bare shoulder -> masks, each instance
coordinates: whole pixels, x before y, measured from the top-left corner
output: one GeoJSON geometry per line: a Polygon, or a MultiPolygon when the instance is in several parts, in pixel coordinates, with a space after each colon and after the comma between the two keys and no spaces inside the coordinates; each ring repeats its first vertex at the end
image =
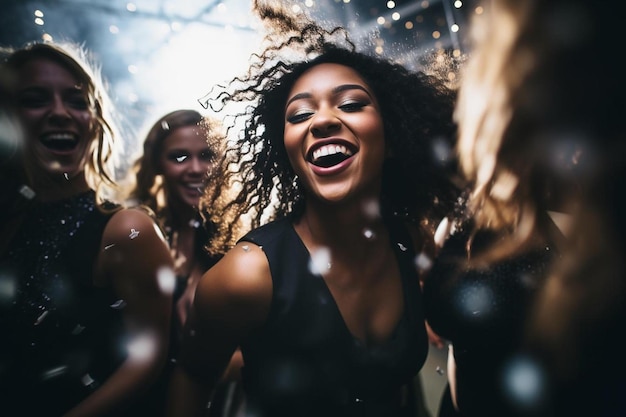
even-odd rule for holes
{"type": "Polygon", "coordinates": [[[246,320],[250,322],[262,322],[268,314],[271,302],[273,286],[268,260],[261,248],[253,243],[239,243],[224,255],[222,259],[205,273],[199,283],[195,298],[195,306],[199,312],[214,313],[218,310],[226,317],[235,320],[246,320]]]}
{"type": "Polygon", "coordinates": [[[115,212],[109,221],[105,229],[104,239],[103,243],[107,245],[132,240],[138,239],[142,240],[152,238],[163,239],[163,236],[154,219],[145,211],[138,208],[126,208],[115,212]]]}
{"type": "Polygon", "coordinates": [[[108,275],[120,279],[129,276],[145,276],[149,278],[154,275],[154,271],[162,267],[172,267],[173,261],[167,243],[156,222],[148,213],[140,209],[130,208],[125,208],[114,213],[106,225],[101,242],[101,254],[98,260],[98,275],[104,277],[108,275]]]}

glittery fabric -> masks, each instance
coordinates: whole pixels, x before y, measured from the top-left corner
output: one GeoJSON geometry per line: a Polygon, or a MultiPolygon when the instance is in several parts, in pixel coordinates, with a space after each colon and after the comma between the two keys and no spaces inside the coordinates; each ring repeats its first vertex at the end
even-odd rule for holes
{"type": "Polygon", "coordinates": [[[79,402],[101,383],[123,359],[121,313],[124,303],[117,300],[111,290],[93,286],[93,266],[98,253],[102,232],[110,216],[96,209],[93,192],[88,192],[63,201],[34,204],[26,215],[9,248],[0,261],[0,273],[5,290],[0,301],[0,331],[4,340],[0,345],[0,416],[23,415],[60,415],[79,402]]]}

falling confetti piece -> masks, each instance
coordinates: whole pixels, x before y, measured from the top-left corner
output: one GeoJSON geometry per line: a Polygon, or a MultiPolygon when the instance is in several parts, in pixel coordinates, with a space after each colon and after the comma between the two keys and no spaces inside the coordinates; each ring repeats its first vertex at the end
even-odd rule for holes
{"type": "Polygon", "coordinates": [[[31,200],[35,197],[36,193],[29,187],[25,185],[22,185],[19,190],[19,193],[24,197],[27,199],[31,200]]]}
{"type": "Polygon", "coordinates": [[[40,324],[45,318],[48,314],[49,312],[46,310],[38,317],[34,324],[36,326],[40,324]]]}
{"type": "Polygon", "coordinates": [[[114,246],[115,246],[115,244],[111,244],[106,246],[105,245],[104,250],[107,250],[114,246]]]}
{"type": "Polygon", "coordinates": [[[242,248],[245,252],[248,252],[250,249],[248,245],[243,245],[242,248]]]}
{"type": "Polygon", "coordinates": [[[121,309],[125,307],[126,303],[125,301],[120,299],[121,300],[118,300],[114,303],[109,306],[113,308],[114,309],[121,309]]]}
{"type": "Polygon", "coordinates": [[[405,251],[407,250],[406,246],[405,246],[401,243],[398,242],[397,244],[401,251],[405,251]]]}
{"type": "Polygon", "coordinates": [[[138,236],[140,232],[134,229],[131,229],[131,231],[129,235],[130,239],[134,239],[138,236]]]}
{"type": "Polygon", "coordinates": [[[77,335],[81,333],[85,328],[86,327],[79,324],[78,323],[72,331],[71,334],[73,335],[77,335]]]}
{"type": "Polygon", "coordinates": [[[174,272],[171,268],[167,267],[161,267],[157,272],[157,280],[161,291],[166,294],[173,294],[176,284],[176,277],[174,272]]]}
{"type": "Polygon", "coordinates": [[[332,265],[330,252],[328,248],[323,247],[316,250],[311,253],[311,257],[309,261],[309,269],[311,273],[315,274],[320,275],[328,270],[332,265]]]}
{"type": "Polygon", "coordinates": [[[82,382],[84,386],[88,386],[92,385],[95,381],[89,374],[85,374],[81,379],[82,382]]]}
{"type": "Polygon", "coordinates": [[[42,376],[42,380],[46,380],[51,379],[57,377],[66,373],[68,368],[64,365],[65,366],[60,366],[49,370],[42,373],[41,378],[42,376]]]}
{"type": "Polygon", "coordinates": [[[63,174],[65,179],[68,180],[69,180],[69,176],[68,173],[65,173],[63,174]]]}
{"type": "Polygon", "coordinates": [[[418,270],[423,271],[429,270],[432,266],[432,261],[430,257],[423,253],[421,253],[416,256],[415,260],[415,264],[418,269],[418,270]]]}

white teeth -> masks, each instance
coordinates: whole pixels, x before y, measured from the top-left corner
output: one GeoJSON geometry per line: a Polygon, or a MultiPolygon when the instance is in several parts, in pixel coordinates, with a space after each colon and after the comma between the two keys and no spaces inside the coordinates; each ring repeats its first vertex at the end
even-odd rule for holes
{"type": "Polygon", "coordinates": [[[202,183],[191,183],[187,184],[187,187],[195,189],[198,189],[203,188],[204,184],[202,183]]]}
{"type": "Polygon", "coordinates": [[[313,152],[313,160],[315,161],[321,157],[336,154],[341,153],[351,157],[352,153],[346,146],[342,145],[337,145],[331,144],[329,145],[325,145],[318,149],[313,152]]]}

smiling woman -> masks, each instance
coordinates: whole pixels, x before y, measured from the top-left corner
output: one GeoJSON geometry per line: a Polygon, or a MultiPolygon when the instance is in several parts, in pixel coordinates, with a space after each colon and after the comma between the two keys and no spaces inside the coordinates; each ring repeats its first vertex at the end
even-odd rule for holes
{"type": "Polygon", "coordinates": [[[417,253],[433,254],[431,222],[450,208],[457,192],[447,177],[446,167],[437,162],[432,148],[438,141],[453,140],[452,112],[454,93],[439,79],[357,51],[342,28],[328,31],[301,15],[295,16],[280,7],[256,4],[255,10],[268,25],[267,46],[246,76],[235,78],[229,88],[218,91],[210,106],[252,104],[236,116],[233,125],[243,119],[243,132],[233,129],[228,147],[215,172],[220,181],[213,181],[200,202],[205,216],[218,224],[218,232],[209,249],[226,255],[201,278],[184,334],[170,393],[169,416],[203,415],[203,406],[236,348],[241,347],[248,416],[418,416],[414,383],[428,353],[428,339],[423,317],[420,284],[421,273],[414,264],[417,253]]]}
{"type": "MultiPolygon", "coordinates": [[[[212,222],[203,223],[198,210],[200,198],[209,178],[209,174],[220,155],[224,136],[221,124],[217,119],[202,115],[197,110],[179,109],[164,114],[151,124],[143,142],[143,152],[135,161],[130,172],[130,187],[126,197],[130,204],[143,204],[153,210],[166,235],[175,264],[175,286],[173,300],[173,313],[169,355],[173,359],[178,353],[182,327],[187,318],[189,308],[194,298],[195,289],[202,274],[218,261],[219,256],[210,256],[205,249],[215,231],[212,222]]],[[[167,369],[162,379],[160,388],[165,390],[173,361],[169,361],[167,369]]],[[[239,355],[235,355],[233,362],[234,378],[237,373],[239,355]]],[[[226,393],[229,386],[235,387],[234,382],[222,385],[226,393]]],[[[160,411],[162,403],[155,401],[158,405],[154,411],[160,411]]],[[[221,397],[216,395],[213,399],[215,405],[221,397]]],[[[164,395],[160,395],[160,400],[164,400],[164,395]]]]}
{"type": "Polygon", "coordinates": [[[117,138],[114,120],[110,117],[106,94],[82,50],[73,45],[30,44],[21,49],[7,51],[7,59],[0,67],[0,79],[9,80],[8,112],[14,116],[23,133],[20,146],[10,163],[2,166],[3,198],[0,241],[0,288],[8,290],[0,292],[0,334],[5,335],[0,351],[0,413],[4,416],[43,415],[51,416],[134,415],[142,408],[143,394],[155,381],[166,361],[172,294],[166,290],[171,279],[173,263],[162,234],[151,216],[143,210],[126,208],[107,199],[116,189],[112,163],[117,138]]]}

